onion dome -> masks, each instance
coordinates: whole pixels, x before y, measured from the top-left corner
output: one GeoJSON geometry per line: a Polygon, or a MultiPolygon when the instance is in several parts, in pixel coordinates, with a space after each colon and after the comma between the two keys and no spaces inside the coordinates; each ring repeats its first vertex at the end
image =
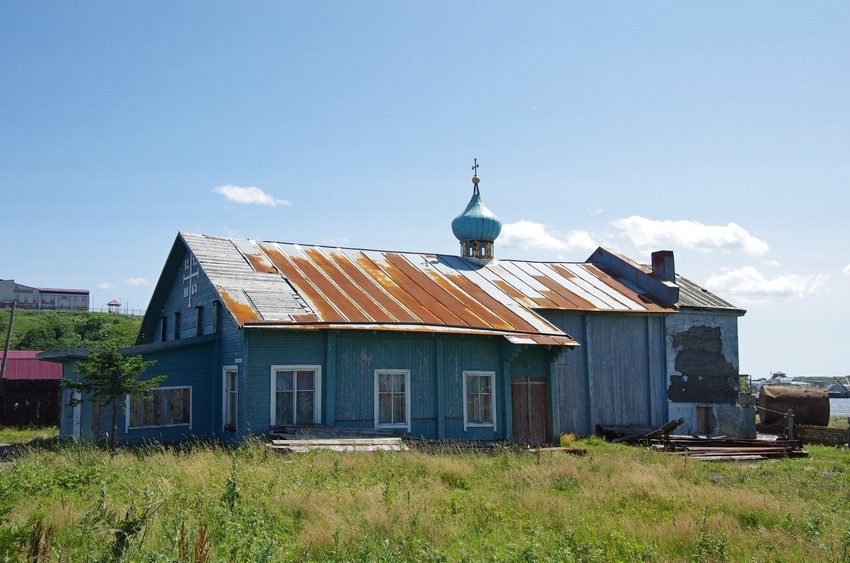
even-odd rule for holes
{"type": "MultiPolygon", "coordinates": [[[[500,234],[502,223],[482,202],[479,189],[479,179],[476,174],[472,179],[473,187],[473,195],[464,211],[452,221],[452,232],[461,243],[461,256],[487,262],[493,258],[493,243],[500,234]]],[[[476,164],[473,168],[477,173],[477,159],[476,164]]]]}

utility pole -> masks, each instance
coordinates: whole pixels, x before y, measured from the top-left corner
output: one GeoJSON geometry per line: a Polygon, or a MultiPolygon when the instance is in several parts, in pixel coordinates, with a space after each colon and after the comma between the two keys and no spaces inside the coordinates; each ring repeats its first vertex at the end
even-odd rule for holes
{"type": "Polygon", "coordinates": [[[6,366],[10,345],[12,329],[16,307],[16,300],[13,300],[12,305],[5,343],[3,360],[2,361],[2,365],[0,365],[0,379],[4,379],[6,366]]]}

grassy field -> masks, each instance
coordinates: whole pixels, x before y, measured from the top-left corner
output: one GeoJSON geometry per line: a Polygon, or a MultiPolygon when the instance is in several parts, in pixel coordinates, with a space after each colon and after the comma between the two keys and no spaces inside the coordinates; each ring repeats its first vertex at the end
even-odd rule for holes
{"type": "Polygon", "coordinates": [[[830,421],[828,426],[832,428],[839,428],[846,429],[850,425],[850,421],[848,421],[848,417],[840,416],[842,417],[831,416],[830,421]]]}
{"type": "Polygon", "coordinates": [[[850,453],[841,449],[810,446],[810,458],[749,463],[707,463],[591,439],[574,442],[588,452],[583,457],[554,452],[537,455],[506,450],[483,454],[447,447],[430,452],[420,451],[343,454],[330,452],[286,455],[266,451],[259,440],[232,450],[206,443],[176,450],[155,445],[113,456],[96,447],[59,443],[36,435],[34,444],[0,469],[0,560],[77,561],[284,561],[293,560],[442,561],[850,561],[850,453]]]}

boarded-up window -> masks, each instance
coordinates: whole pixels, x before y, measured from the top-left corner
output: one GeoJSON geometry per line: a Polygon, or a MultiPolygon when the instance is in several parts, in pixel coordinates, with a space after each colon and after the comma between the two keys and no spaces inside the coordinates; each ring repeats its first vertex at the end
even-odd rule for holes
{"type": "Polygon", "coordinates": [[[129,419],[129,428],[136,428],[185,425],[190,425],[191,405],[191,387],[155,388],[147,394],[147,398],[135,397],[130,400],[129,419]]]}

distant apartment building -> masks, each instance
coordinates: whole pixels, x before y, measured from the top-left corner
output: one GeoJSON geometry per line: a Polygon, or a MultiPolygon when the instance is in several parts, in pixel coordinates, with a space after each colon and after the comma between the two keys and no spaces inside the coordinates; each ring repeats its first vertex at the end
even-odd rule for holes
{"type": "Polygon", "coordinates": [[[90,300],[90,294],[89,290],[75,289],[43,288],[32,287],[16,283],[12,279],[7,280],[0,280],[0,308],[10,308],[13,302],[17,301],[17,307],[23,309],[58,310],[80,310],[85,311],[89,310],[90,300]]]}

